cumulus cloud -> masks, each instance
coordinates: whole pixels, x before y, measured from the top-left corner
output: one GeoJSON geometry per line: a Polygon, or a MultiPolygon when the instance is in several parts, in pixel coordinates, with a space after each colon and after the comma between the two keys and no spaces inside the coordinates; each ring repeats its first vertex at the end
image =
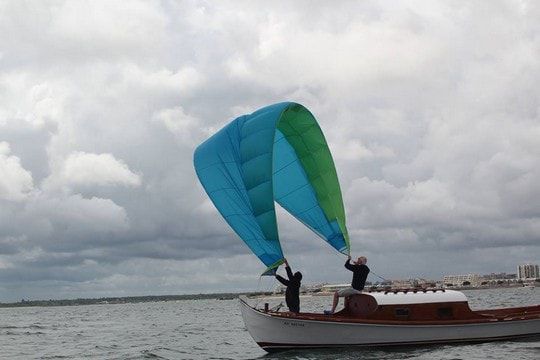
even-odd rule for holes
{"type": "Polygon", "coordinates": [[[105,186],[110,185],[139,186],[141,183],[141,177],[131,171],[127,165],[122,161],[117,159],[111,154],[96,154],[81,152],[73,152],[65,161],[59,176],[62,182],[68,185],[100,185],[105,186]]]}
{"type": "Polygon", "coordinates": [[[31,173],[23,168],[18,157],[10,154],[11,150],[9,144],[6,142],[0,142],[0,199],[7,200],[20,201],[27,197],[33,188],[33,181],[31,173]]]}
{"type": "Polygon", "coordinates": [[[200,127],[200,120],[195,117],[185,113],[184,109],[179,106],[172,108],[159,110],[158,112],[153,115],[153,120],[162,124],[182,142],[188,144],[193,145],[197,144],[204,139],[204,133],[200,127]]]}
{"type": "MultiPolygon", "coordinates": [[[[246,289],[255,287],[261,266],[209,202],[192,169],[194,147],[233,118],[272,103],[289,100],[305,104],[319,120],[337,164],[354,252],[366,253],[375,272],[388,277],[429,276],[437,278],[445,273],[513,271],[517,262],[534,261],[539,257],[540,211],[540,125],[539,116],[540,46],[539,5],[535,2],[446,3],[442,2],[389,4],[369,2],[342,2],[330,5],[307,2],[278,2],[264,8],[250,2],[134,2],[124,3],[63,1],[48,3],[0,2],[0,289],[4,300],[25,297],[63,297],[246,289]]],[[[341,258],[294,219],[278,209],[283,249],[294,266],[302,269],[307,281],[343,281],[341,258]]]]}
{"type": "Polygon", "coordinates": [[[129,228],[129,221],[126,213],[124,209],[116,204],[112,200],[93,197],[87,200],[78,194],[63,198],[41,199],[28,210],[34,216],[38,217],[43,215],[48,217],[53,227],[53,231],[60,231],[66,235],[66,240],[74,241],[84,235],[83,240],[90,234],[93,233],[97,236],[111,234],[124,231],[129,228]],[[50,213],[51,208],[55,210],[54,214],[50,213]]]}

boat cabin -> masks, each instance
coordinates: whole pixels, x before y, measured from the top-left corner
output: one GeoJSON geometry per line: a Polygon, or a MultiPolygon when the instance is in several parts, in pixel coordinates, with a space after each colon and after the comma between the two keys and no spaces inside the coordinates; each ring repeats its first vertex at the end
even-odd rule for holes
{"type": "Polygon", "coordinates": [[[452,320],[463,320],[477,318],[479,314],[476,314],[469,308],[467,298],[463,293],[456,291],[438,289],[440,290],[402,290],[378,292],[369,292],[359,295],[355,295],[347,299],[344,309],[334,315],[338,317],[359,318],[372,320],[401,321],[414,321],[439,320],[443,321],[452,320]]]}
{"type": "Polygon", "coordinates": [[[479,310],[470,310],[466,296],[461,292],[453,290],[439,289],[427,290],[405,289],[403,290],[379,291],[369,291],[358,295],[354,295],[346,298],[345,305],[342,310],[331,315],[326,315],[318,313],[303,313],[281,312],[266,308],[262,311],[273,316],[309,320],[359,323],[400,324],[407,323],[413,325],[428,324],[435,325],[453,323],[469,323],[516,320],[536,319],[540,318],[540,305],[522,307],[479,310]]]}

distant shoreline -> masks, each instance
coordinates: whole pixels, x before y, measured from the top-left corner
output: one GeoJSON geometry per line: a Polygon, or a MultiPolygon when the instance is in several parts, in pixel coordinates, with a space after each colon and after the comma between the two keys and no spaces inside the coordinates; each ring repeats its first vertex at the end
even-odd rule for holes
{"type": "Polygon", "coordinates": [[[25,307],[61,306],[99,305],[136,303],[151,302],[179,301],[186,300],[204,300],[208,299],[231,300],[236,298],[241,295],[256,296],[272,295],[272,292],[241,292],[237,293],[222,293],[200,294],[172,295],[129,296],[127,297],[113,297],[91,298],[64,299],[58,300],[22,300],[18,302],[6,303],[0,303],[0,308],[25,307]]]}
{"type": "MultiPolygon", "coordinates": [[[[284,294],[269,292],[239,292],[237,293],[221,293],[199,294],[169,295],[130,296],[124,297],[79,298],[75,299],[45,300],[22,300],[18,302],[4,303],[0,303],[0,308],[29,307],[64,306],[98,305],[139,303],[150,302],[185,301],[186,300],[206,300],[210,299],[223,300],[232,300],[237,298],[241,295],[245,295],[252,298],[271,297],[283,297],[284,294]]],[[[476,287],[468,287],[466,286],[445,288],[448,290],[477,290],[514,288],[523,286],[509,286],[476,287]]],[[[333,292],[309,292],[300,294],[302,296],[332,296],[333,292]]]]}

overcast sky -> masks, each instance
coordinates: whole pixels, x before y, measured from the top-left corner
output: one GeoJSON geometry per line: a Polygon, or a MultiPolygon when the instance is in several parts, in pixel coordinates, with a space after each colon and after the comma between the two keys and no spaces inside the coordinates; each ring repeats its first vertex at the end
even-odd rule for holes
{"type": "MultiPolygon", "coordinates": [[[[264,267],[221,218],[207,198],[194,173],[191,157],[196,146],[233,118],[278,101],[296,101],[308,107],[318,119],[332,150],[342,188],[353,255],[366,255],[372,271],[386,278],[428,277],[437,279],[446,274],[514,272],[519,263],[540,261],[540,5],[538,1],[349,1],[331,2],[177,1],[0,1],[0,301],[39,299],[254,290],[273,287],[272,279],[257,280],[264,267]]],[[[344,258],[284,212],[278,212],[282,246],[292,266],[304,273],[304,283],[350,281],[351,274],[343,268],[344,258]]]]}

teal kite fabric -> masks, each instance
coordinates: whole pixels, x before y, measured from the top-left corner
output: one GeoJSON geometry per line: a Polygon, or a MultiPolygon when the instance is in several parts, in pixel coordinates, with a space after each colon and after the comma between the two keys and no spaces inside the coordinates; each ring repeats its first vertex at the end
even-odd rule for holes
{"type": "Polygon", "coordinates": [[[199,146],[194,153],[194,165],[200,181],[209,197],[225,220],[252,251],[267,267],[265,274],[272,274],[284,260],[279,238],[275,210],[275,201],[333,247],[344,254],[349,254],[350,247],[341,192],[334,164],[325,139],[320,128],[312,114],[300,104],[285,102],[265,107],[251,114],[238,117],[199,146]]]}

